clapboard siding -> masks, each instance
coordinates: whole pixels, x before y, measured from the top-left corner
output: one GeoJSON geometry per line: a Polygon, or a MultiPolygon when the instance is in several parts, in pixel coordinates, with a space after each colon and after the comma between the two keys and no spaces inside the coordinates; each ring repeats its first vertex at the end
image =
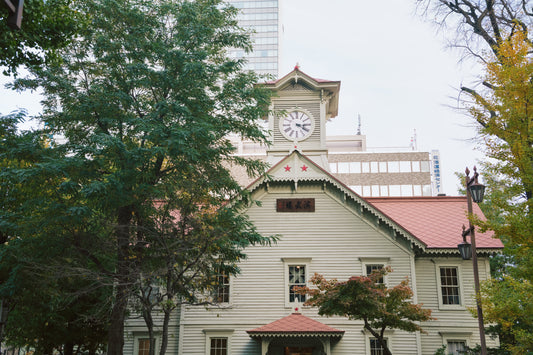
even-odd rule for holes
{"type": "MultiPolygon", "coordinates": [[[[291,193],[291,189],[274,188],[261,197],[262,206],[253,206],[246,212],[263,235],[280,235],[280,241],[269,247],[257,246],[246,249],[247,258],[240,263],[241,273],[232,279],[232,307],[206,310],[202,307],[187,307],[183,321],[184,335],[183,354],[205,354],[205,329],[230,329],[234,331],[232,337],[232,354],[260,354],[260,344],[251,339],[245,331],[273,322],[290,314],[293,309],[285,307],[285,265],[282,258],[310,258],[307,274],[320,273],[329,279],[334,277],[344,281],[351,276],[363,274],[361,258],[384,258],[395,271],[387,277],[389,284],[397,284],[407,277],[412,278],[409,251],[378,231],[376,227],[361,218],[346,205],[322,189],[303,188],[296,194],[291,193]],[[275,213],[276,199],[292,197],[315,198],[315,213],[275,213]]],[[[301,313],[331,326],[346,331],[344,337],[332,347],[334,354],[366,354],[367,337],[362,331],[362,323],[338,317],[319,317],[316,309],[304,307],[301,313]]],[[[396,354],[416,354],[416,335],[396,331],[392,343],[396,354]]]]}
{"type": "MultiPolygon", "coordinates": [[[[464,261],[459,258],[433,257],[435,258],[420,258],[416,260],[416,272],[418,301],[428,308],[432,309],[432,316],[438,319],[421,325],[429,333],[421,335],[423,354],[435,354],[435,344],[438,344],[437,348],[444,344],[446,336],[456,340],[464,339],[473,347],[479,343],[479,332],[477,319],[473,318],[469,309],[476,309],[475,298],[473,269],[471,260],[464,261]],[[440,266],[458,266],[460,274],[460,284],[462,300],[460,309],[448,309],[439,306],[439,300],[437,271],[440,266]]],[[[478,258],[480,281],[489,278],[486,258],[478,258]]],[[[498,345],[496,340],[487,337],[487,345],[492,348],[498,345]]]]}
{"type": "MultiPolygon", "coordinates": [[[[139,314],[133,313],[125,320],[125,334],[123,355],[134,355],[135,343],[139,337],[147,337],[148,333],[144,319],[139,314]]],[[[172,312],[169,325],[167,355],[178,354],[180,321],[180,310],[179,308],[172,312]]],[[[156,342],[157,349],[156,354],[159,352],[159,348],[161,344],[161,337],[163,321],[163,312],[153,311],[154,327],[154,333],[157,339],[156,342]]]]}
{"type": "MultiPolygon", "coordinates": [[[[463,337],[472,347],[478,342],[477,321],[470,314],[467,308],[475,305],[473,299],[473,275],[471,261],[463,261],[458,258],[429,257],[415,258],[414,267],[412,261],[414,254],[405,240],[395,240],[378,225],[375,218],[363,215],[350,204],[345,202],[342,195],[322,185],[302,184],[295,190],[294,184],[276,184],[267,190],[257,189],[255,197],[262,201],[260,206],[253,205],[246,212],[262,235],[280,235],[279,241],[271,246],[253,246],[245,250],[247,257],[239,263],[241,274],[231,278],[231,304],[217,307],[184,306],[180,322],[175,321],[171,327],[172,339],[167,354],[193,355],[206,353],[206,335],[213,331],[230,332],[231,355],[260,355],[261,344],[249,337],[246,331],[273,322],[290,314],[294,310],[286,305],[285,296],[287,287],[285,279],[286,265],[283,258],[303,258],[307,259],[307,276],[321,272],[327,279],[335,278],[345,280],[354,275],[360,275],[364,272],[362,263],[369,258],[385,260],[394,270],[387,278],[388,286],[396,285],[408,277],[417,292],[415,299],[426,308],[430,308],[437,319],[421,325],[428,334],[407,333],[397,330],[387,333],[394,355],[434,354],[450,334],[463,337]],[[463,308],[456,310],[439,310],[437,271],[438,265],[459,266],[462,292],[463,308]],[[276,212],[276,198],[315,198],[315,213],[290,213],[276,212]]],[[[369,336],[363,332],[363,322],[339,317],[321,317],[315,308],[300,307],[303,314],[330,326],[346,331],[342,339],[332,344],[332,355],[367,354],[369,336]]],[[[139,320],[129,320],[128,337],[132,337],[144,327],[139,320]]],[[[488,267],[482,258],[480,270],[480,279],[486,279],[488,267]]],[[[127,355],[133,351],[132,339],[124,350],[127,355]]],[[[496,345],[489,339],[489,345],[496,345]]]]}

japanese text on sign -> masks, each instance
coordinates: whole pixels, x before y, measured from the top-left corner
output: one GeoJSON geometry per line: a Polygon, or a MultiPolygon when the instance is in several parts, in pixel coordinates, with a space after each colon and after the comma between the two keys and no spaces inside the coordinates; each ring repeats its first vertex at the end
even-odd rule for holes
{"type": "Polygon", "coordinates": [[[308,198],[306,199],[277,199],[277,212],[315,212],[315,198],[308,198]]]}

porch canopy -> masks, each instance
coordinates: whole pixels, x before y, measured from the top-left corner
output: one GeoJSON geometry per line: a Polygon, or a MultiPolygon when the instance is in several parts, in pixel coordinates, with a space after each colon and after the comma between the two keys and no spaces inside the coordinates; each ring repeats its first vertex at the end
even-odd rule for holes
{"type": "Polygon", "coordinates": [[[262,355],[267,354],[269,345],[273,339],[288,338],[311,338],[319,340],[322,344],[326,354],[330,354],[330,346],[332,338],[339,339],[344,335],[345,331],[336,329],[305,316],[297,312],[290,314],[290,315],[260,327],[247,331],[250,337],[262,341],[262,355]]]}

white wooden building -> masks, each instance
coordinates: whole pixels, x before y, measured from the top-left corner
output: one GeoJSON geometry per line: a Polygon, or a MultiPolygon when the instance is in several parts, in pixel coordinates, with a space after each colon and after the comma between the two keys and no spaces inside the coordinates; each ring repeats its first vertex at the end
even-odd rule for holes
{"type": "MultiPolygon", "coordinates": [[[[316,309],[303,306],[300,297],[290,292],[293,285],[305,285],[314,272],[343,281],[354,275],[364,275],[374,268],[389,265],[393,270],[383,281],[391,287],[408,277],[414,293],[413,302],[423,303],[437,320],[421,324],[427,334],[392,330],[387,333],[387,341],[393,354],[432,354],[444,344],[453,352],[465,345],[474,346],[479,342],[478,325],[467,308],[475,307],[472,260],[462,261],[456,246],[461,242],[462,225],[467,224],[466,199],[461,197],[362,198],[329,173],[325,140],[325,121],[336,116],[340,82],[315,79],[296,69],[277,81],[265,85],[276,92],[272,104],[273,111],[281,114],[268,117],[273,143],[268,155],[272,168],[248,187],[255,199],[261,202],[260,206],[253,205],[246,212],[263,235],[281,235],[280,241],[271,246],[257,246],[246,249],[247,258],[240,263],[240,275],[230,278],[224,290],[228,293],[226,301],[215,307],[184,307],[177,312],[170,331],[171,339],[167,354],[194,355],[250,355],[381,354],[376,342],[363,328],[362,322],[339,317],[320,317],[316,309]]],[[[130,319],[126,327],[125,354],[144,355],[147,335],[142,320],[130,319]]],[[[488,256],[503,246],[488,234],[477,233],[481,281],[489,276],[488,256]]],[[[494,347],[496,341],[488,338],[488,344],[494,347]]],[[[482,214],[475,205],[475,213],[482,214]]]]}

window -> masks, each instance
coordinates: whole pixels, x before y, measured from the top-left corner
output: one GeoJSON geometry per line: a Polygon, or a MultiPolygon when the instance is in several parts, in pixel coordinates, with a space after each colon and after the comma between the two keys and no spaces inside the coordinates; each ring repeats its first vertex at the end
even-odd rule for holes
{"type": "MultiPolygon", "coordinates": [[[[384,353],[383,347],[382,347],[377,338],[370,338],[370,355],[383,355],[384,353]]],[[[387,344],[387,340],[385,338],[385,344],[387,344]]]]}
{"type": "Polygon", "coordinates": [[[150,339],[148,338],[139,338],[138,341],[138,350],[137,354],[140,355],[147,355],[149,354],[150,344],[150,339]]]}
{"type": "Polygon", "coordinates": [[[370,162],[370,171],[373,173],[378,173],[379,171],[378,166],[378,162],[370,162]]]}
{"type": "Polygon", "coordinates": [[[379,172],[382,173],[386,173],[387,171],[387,162],[379,162],[379,172]]]}
{"type": "Polygon", "coordinates": [[[441,292],[442,302],[443,305],[460,305],[459,288],[459,284],[457,268],[455,267],[441,267],[440,270],[441,292]]]}
{"type": "Polygon", "coordinates": [[[399,162],[400,168],[400,172],[405,173],[410,173],[411,171],[411,162],[409,161],[401,161],[399,162]]]}
{"type": "MultiPolygon", "coordinates": [[[[383,269],[384,265],[382,264],[366,264],[366,274],[367,276],[371,274],[372,274],[373,271],[383,269]]],[[[378,281],[378,283],[382,284],[384,283],[384,279],[382,276],[378,281]]]]}
{"type": "Polygon", "coordinates": [[[438,290],[439,292],[439,306],[444,309],[448,308],[462,308],[461,306],[462,298],[460,285],[461,283],[459,278],[460,274],[459,270],[459,266],[439,266],[437,269],[437,277],[439,284],[438,290]]]}
{"type": "Polygon", "coordinates": [[[362,167],[362,173],[369,173],[370,171],[370,163],[368,162],[363,162],[361,163],[362,167]]]}
{"type": "Polygon", "coordinates": [[[333,173],[337,173],[337,163],[330,163],[330,172],[333,173]]]}
{"type": "Polygon", "coordinates": [[[466,350],[466,341],[462,340],[449,340],[447,341],[446,350],[447,354],[452,355],[460,355],[465,354],[466,350]]]}
{"type": "Polygon", "coordinates": [[[339,162],[338,165],[338,173],[350,173],[350,167],[348,162],[339,162]]]}
{"type": "Polygon", "coordinates": [[[301,302],[301,303],[305,302],[305,296],[294,292],[295,287],[304,287],[306,284],[306,275],[305,271],[306,269],[305,265],[289,265],[289,302],[301,302]]]}
{"type": "Polygon", "coordinates": [[[284,262],[285,300],[285,307],[290,308],[294,307],[295,303],[303,303],[306,299],[305,295],[301,295],[294,292],[295,287],[302,287],[307,286],[309,267],[312,258],[297,258],[299,257],[292,258],[280,258],[284,262]]]}
{"type": "Polygon", "coordinates": [[[204,329],[203,331],[205,335],[205,355],[226,355],[231,354],[231,338],[234,330],[230,329],[204,329]]]}
{"type": "Polygon", "coordinates": [[[218,303],[228,303],[230,300],[230,289],[229,276],[223,272],[221,272],[217,277],[217,288],[216,286],[214,301],[218,303]]]}
{"type": "Polygon", "coordinates": [[[388,164],[388,172],[391,173],[398,173],[400,170],[399,162],[397,161],[389,161],[388,164]]]}
{"type": "Polygon", "coordinates": [[[213,337],[211,338],[210,339],[210,355],[227,355],[228,353],[228,338],[224,337],[213,337]]]}
{"type": "MultiPolygon", "coordinates": [[[[134,335],[133,354],[138,355],[148,355],[150,348],[150,340],[149,335],[145,332],[141,332],[134,335]]],[[[159,350],[158,347],[159,345],[158,336],[152,338],[155,352],[156,354],[159,350]]]]}
{"type": "Polygon", "coordinates": [[[350,173],[361,173],[361,166],[360,162],[350,162],[349,165],[350,173]]]}

